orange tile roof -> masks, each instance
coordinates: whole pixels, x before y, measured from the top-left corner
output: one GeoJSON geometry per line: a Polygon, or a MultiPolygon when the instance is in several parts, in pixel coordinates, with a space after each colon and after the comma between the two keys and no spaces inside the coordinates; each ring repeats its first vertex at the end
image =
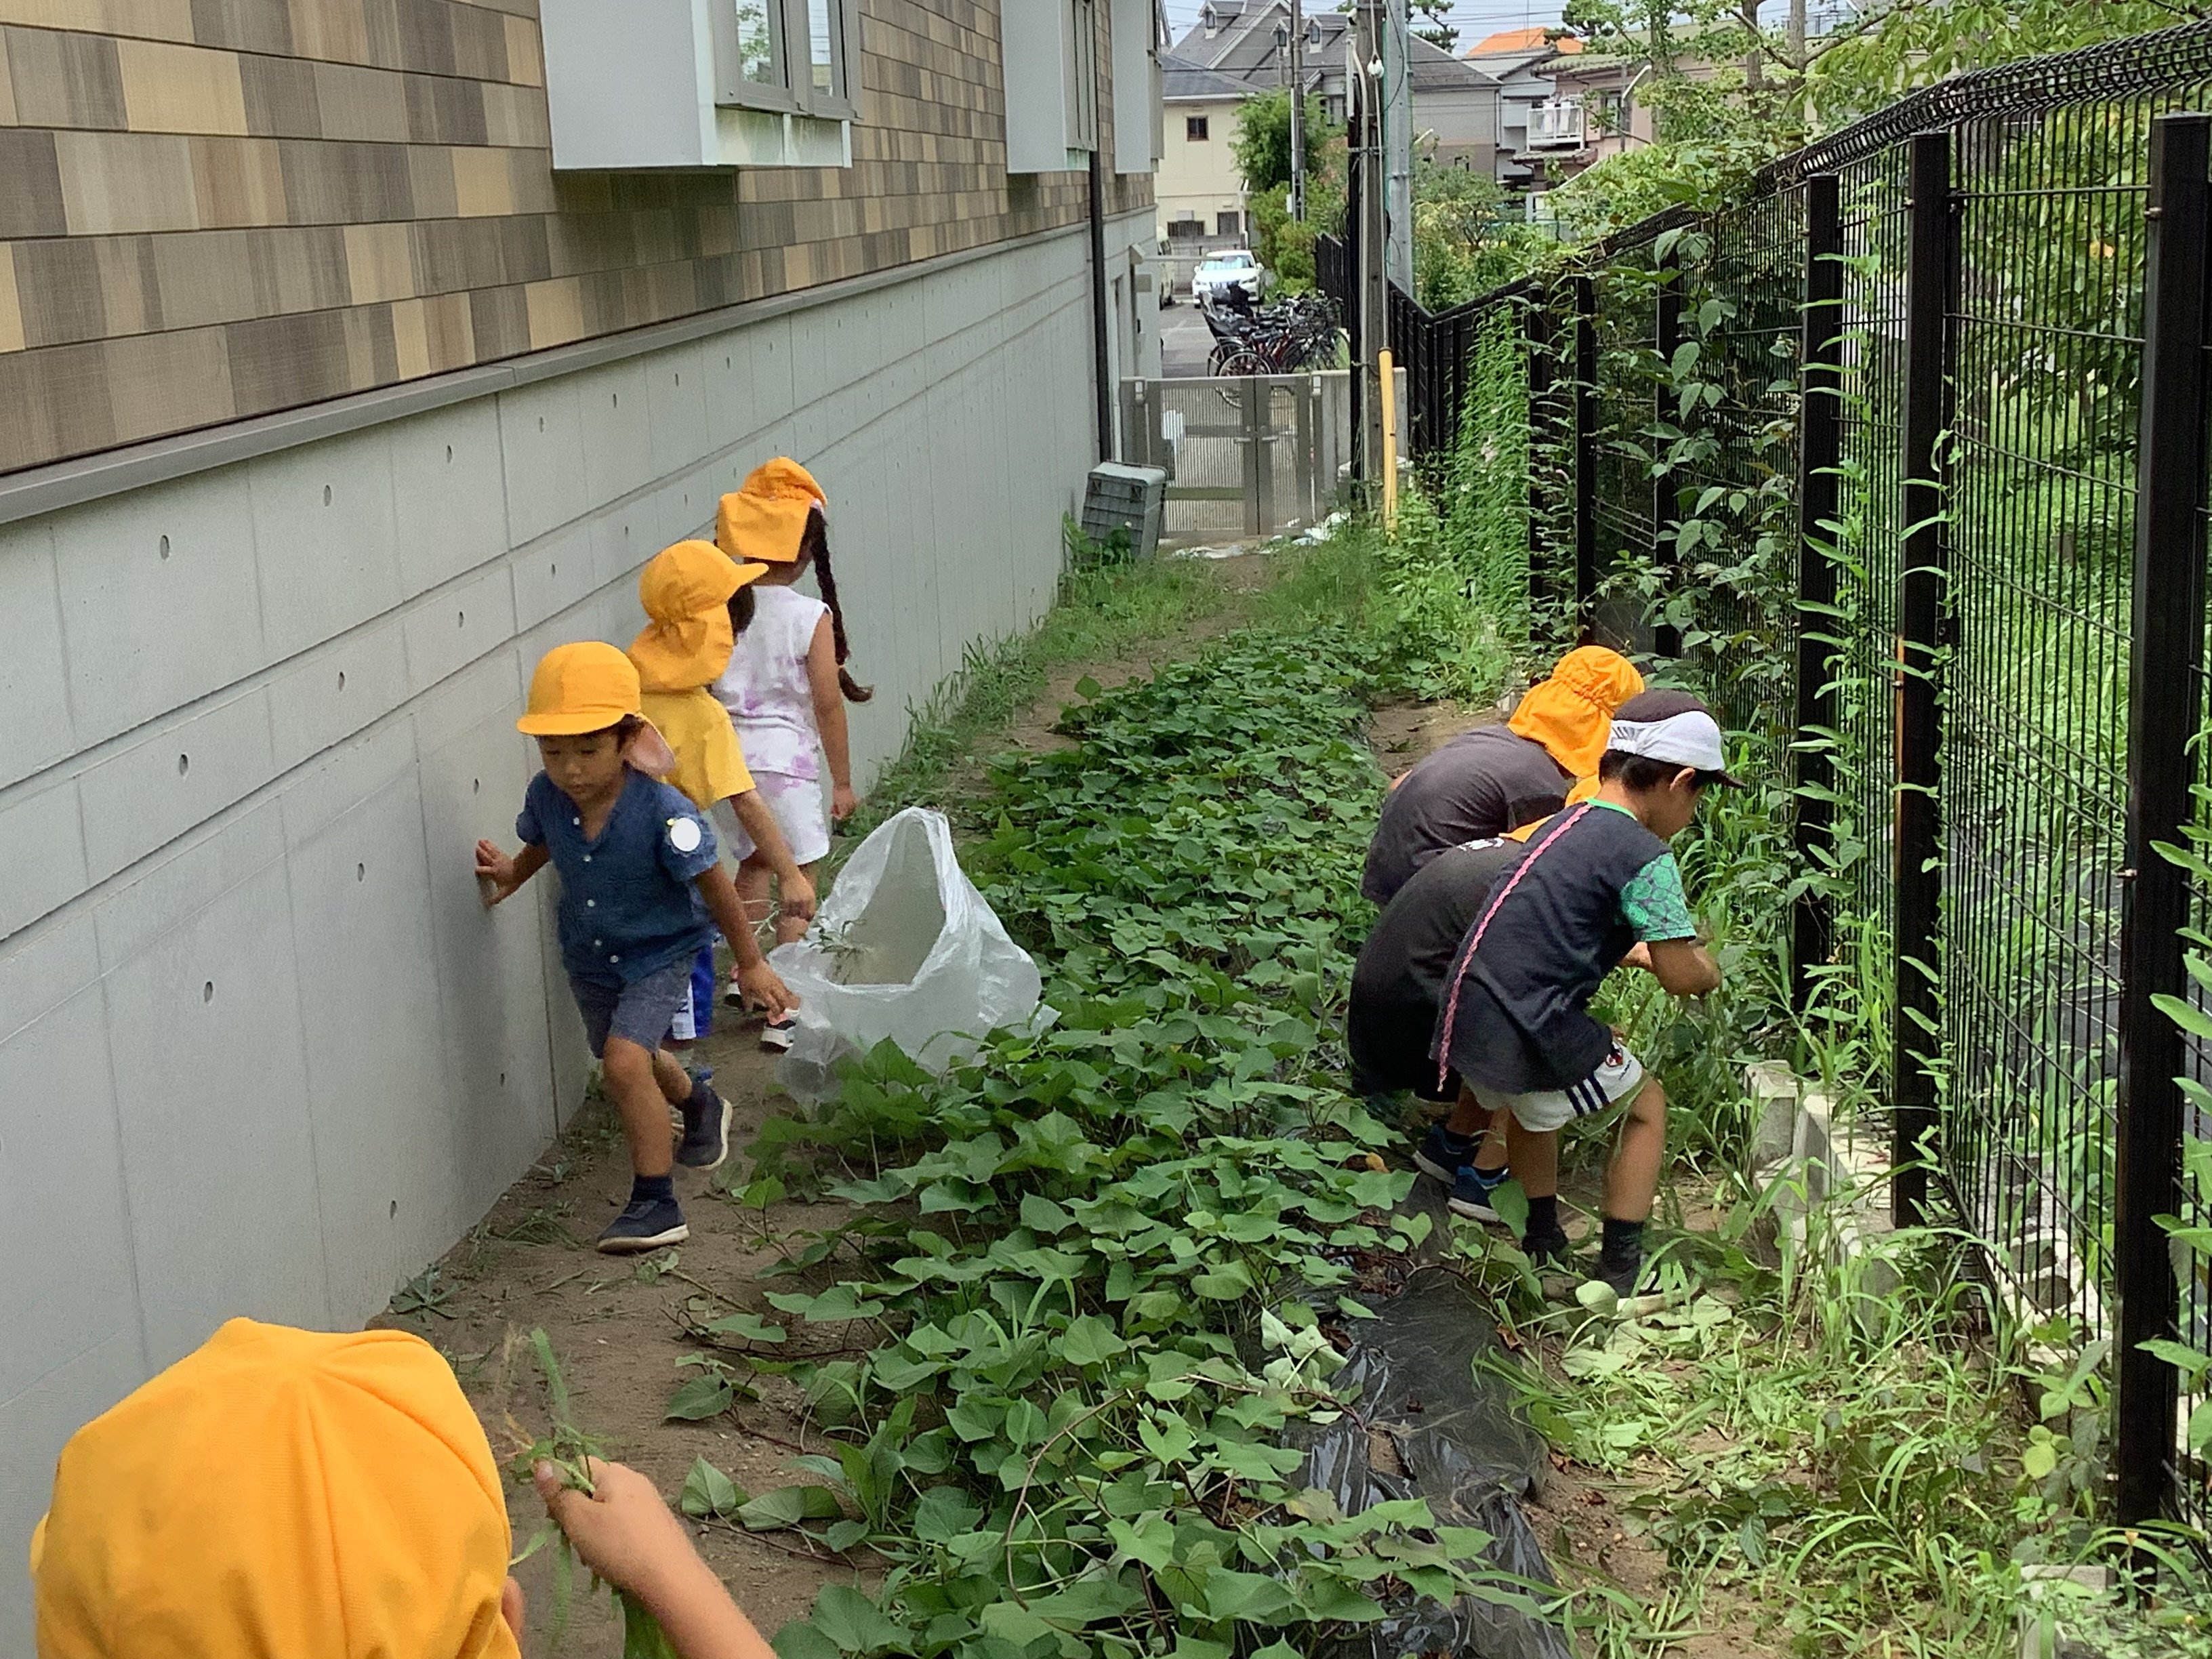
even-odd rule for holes
{"type": "MultiPolygon", "coordinates": [[[[1547,31],[1542,25],[1521,29],[1499,32],[1486,38],[1468,51],[1463,56],[1476,57],[1488,54],[1531,51],[1545,46],[1547,31]]],[[[1571,36],[1563,36],[1552,45],[1561,55],[1573,55],[1583,52],[1583,42],[1571,36]]]]}

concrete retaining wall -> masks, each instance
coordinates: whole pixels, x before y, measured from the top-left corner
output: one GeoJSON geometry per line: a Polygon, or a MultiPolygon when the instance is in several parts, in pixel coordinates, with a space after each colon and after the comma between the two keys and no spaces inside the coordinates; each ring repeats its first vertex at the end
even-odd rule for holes
{"type": "MultiPolygon", "coordinates": [[[[30,1650],[24,1551],[66,1435],[234,1316],[353,1328],[462,1235],[541,1152],[580,1102],[587,1058],[553,951],[547,881],[531,903],[481,911],[468,857],[480,835],[508,843],[534,752],[513,729],[531,665],[552,644],[592,636],[625,645],[640,626],[634,573],[660,546],[710,524],[716,497],[774,453],[797,455],[823,481],[858,673],[878,695],[851,713],[860,781],[902,744],[908,708],[960,665],[963,646],[1023,628],[1052,599],[1061,527],[1095,453],[1085,238],[1061,234],[858,295],[0,527],[0,1654],[30,1650]]],[[[1111,227],[1112,258],[1152,238],[1150,212],[1111,227]]]]}

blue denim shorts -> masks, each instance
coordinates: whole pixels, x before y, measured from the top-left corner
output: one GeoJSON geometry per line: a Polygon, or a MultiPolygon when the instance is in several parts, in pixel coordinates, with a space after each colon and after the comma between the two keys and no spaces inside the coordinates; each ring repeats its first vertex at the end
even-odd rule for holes
{"type": "Polygon", "coordinates": [[[621,1037],[650,1051],[659,1048],[670,1034],[677,1013],[689,997],[694,962],[689,956],[627,984],[570,975],[571,988],[585,1024],[590,1050],[595,1058],[602,1058],[608,1037],[621,1037]]]}

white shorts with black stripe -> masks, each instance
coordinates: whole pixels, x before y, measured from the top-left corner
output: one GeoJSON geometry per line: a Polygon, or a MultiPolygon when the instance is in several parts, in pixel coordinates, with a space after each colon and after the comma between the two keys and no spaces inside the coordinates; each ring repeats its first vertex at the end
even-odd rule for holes
{"type": "Polygon", "coordinates": [[[1625,1045],[1616,1042],[1607,1058],[1594,1073],[1563,1091],[1510,1095],[1470,1083],[1470,1090],[1479,1104],[1492,1111],[1509,1110],[1523,1129],[1538,1133],[1559,1130],[1574,1120],[1605,1110],[1631,1097],[1641,1086],[1645,1073],[1640,1062],[1625,1045]]]}

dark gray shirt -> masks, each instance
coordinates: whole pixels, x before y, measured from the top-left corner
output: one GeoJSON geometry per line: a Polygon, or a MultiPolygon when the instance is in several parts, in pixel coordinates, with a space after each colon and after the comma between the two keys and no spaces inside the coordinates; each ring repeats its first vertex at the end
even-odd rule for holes
{"type": "Polygon", "coordinates": [[[1417,764],[1387,799],[1365,861],[1362,892],[1376,904],[1387,904],[1418,870],[1447,848],[1499,836],[1562,810],[1571,779],[1540,744],[1498,724],[1462,734],[1417,764]]]}

